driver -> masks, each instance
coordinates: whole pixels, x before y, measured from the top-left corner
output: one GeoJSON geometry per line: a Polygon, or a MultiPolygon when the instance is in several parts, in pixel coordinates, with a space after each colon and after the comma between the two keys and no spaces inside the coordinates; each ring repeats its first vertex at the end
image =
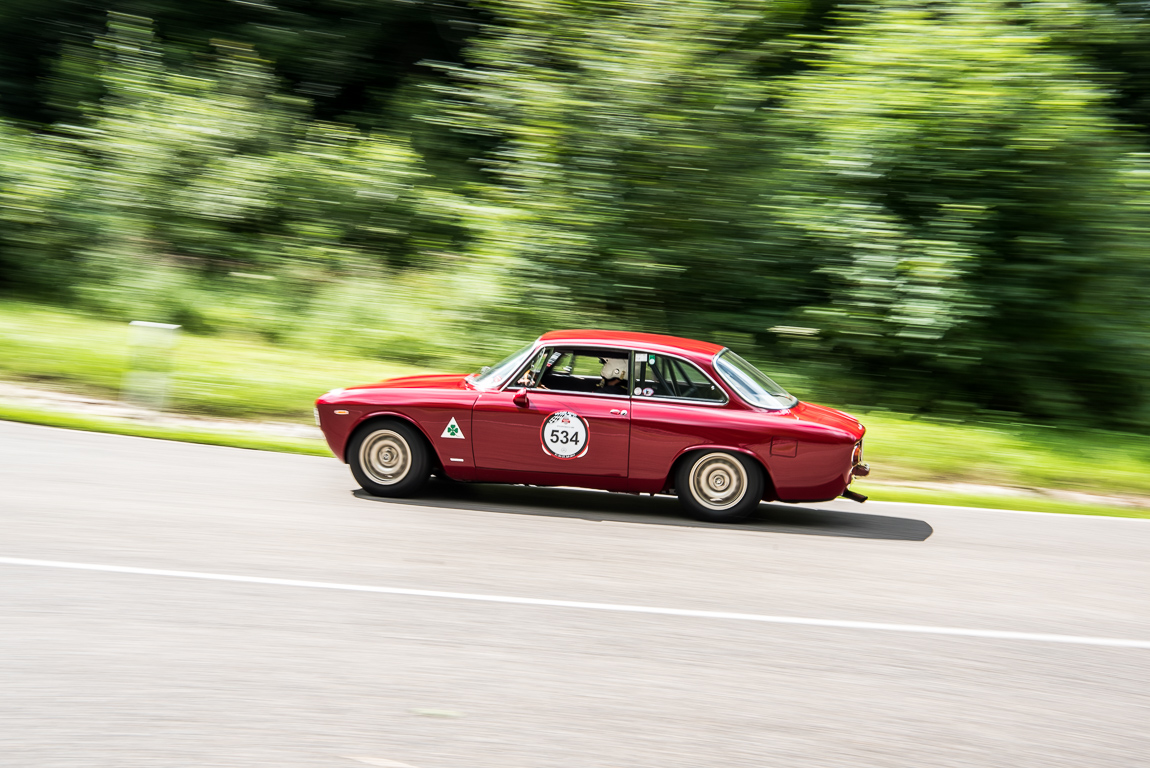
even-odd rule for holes
{"type": "Polygon", "coordinates": [[[601,370],[601,379],[597,386],[597,392],[605,394],[618,394],[625,395],[629,393],[629,389],[626,379],[628,362],[626,358],[600,358],[600,362],[604,364],[601,370]]]}

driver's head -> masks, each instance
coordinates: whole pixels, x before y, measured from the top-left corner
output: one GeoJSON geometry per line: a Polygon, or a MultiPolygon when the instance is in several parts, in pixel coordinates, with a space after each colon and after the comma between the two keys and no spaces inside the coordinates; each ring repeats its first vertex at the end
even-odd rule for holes
{"type": "Polygon", "coordinates": [[[622,379],[626,378],[627,362],[627,358],[601,358],[603,365],[601,371],[601,375],[604,380],[622,379]]]}

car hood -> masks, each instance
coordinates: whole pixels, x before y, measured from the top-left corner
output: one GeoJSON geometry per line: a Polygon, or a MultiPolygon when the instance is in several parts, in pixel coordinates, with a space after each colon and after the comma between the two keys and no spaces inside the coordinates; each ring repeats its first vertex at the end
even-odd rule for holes
{"type": "Polygon", "coordinates": [[[349,391],[400,388],[442,389],[460,389],[466,387],[465,383],[466,375],[458,374],[422,375],[393,378],[370,384],[361,385],[345,388],[349,391]]]}
{"type": "Polygon", "coordinates": [[[854,435],[857,440],[865,433],[865,428],[855,417],[835,409],[804,402],[799,402],[789,411],[801,421],[819,424],[825,426],[836,428],[854,435]]]}

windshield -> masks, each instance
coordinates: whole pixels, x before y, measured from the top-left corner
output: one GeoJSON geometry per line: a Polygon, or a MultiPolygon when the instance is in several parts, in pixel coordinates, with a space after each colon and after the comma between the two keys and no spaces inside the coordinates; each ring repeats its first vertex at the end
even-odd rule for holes
{"type": "Polygon", "coordinates": [[[536,343],[532,342],[508,356],[494,366],[472,375],[471,382],[477,389],[490,389],[498,387],[503,381],[514,373],[522,364],[533,349],[536,343]]]}
{"type": "Polygon", "coordinates": [[[798,399],[789,394],[780,386],[748,362],[729,350],[725,350],[719,354],[714,363],[716,370],[727,384],[731,386],[742,399],[753,405],[773,410],[788,409],[797,403],[798,399]]]}

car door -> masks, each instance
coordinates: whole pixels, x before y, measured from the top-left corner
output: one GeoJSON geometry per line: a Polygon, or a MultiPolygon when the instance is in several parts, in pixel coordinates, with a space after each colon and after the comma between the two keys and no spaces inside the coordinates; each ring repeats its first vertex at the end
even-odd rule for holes
{"type": "Polygon", "coordinates": [[[594,388],[591,376],[578,374],[578,364],[559,370],[565,355],[597,359],[604,353],[630,355],[625,350],[578,349],[545,349],[503,390],[483,392],[475,404],[473,412],[474,453],[477,470],[523,472],[523,482],[530,482],[532,473],[623,479],[627,478],[630,434],[630,399],[628,395],[604,394],[594,388]]]}

